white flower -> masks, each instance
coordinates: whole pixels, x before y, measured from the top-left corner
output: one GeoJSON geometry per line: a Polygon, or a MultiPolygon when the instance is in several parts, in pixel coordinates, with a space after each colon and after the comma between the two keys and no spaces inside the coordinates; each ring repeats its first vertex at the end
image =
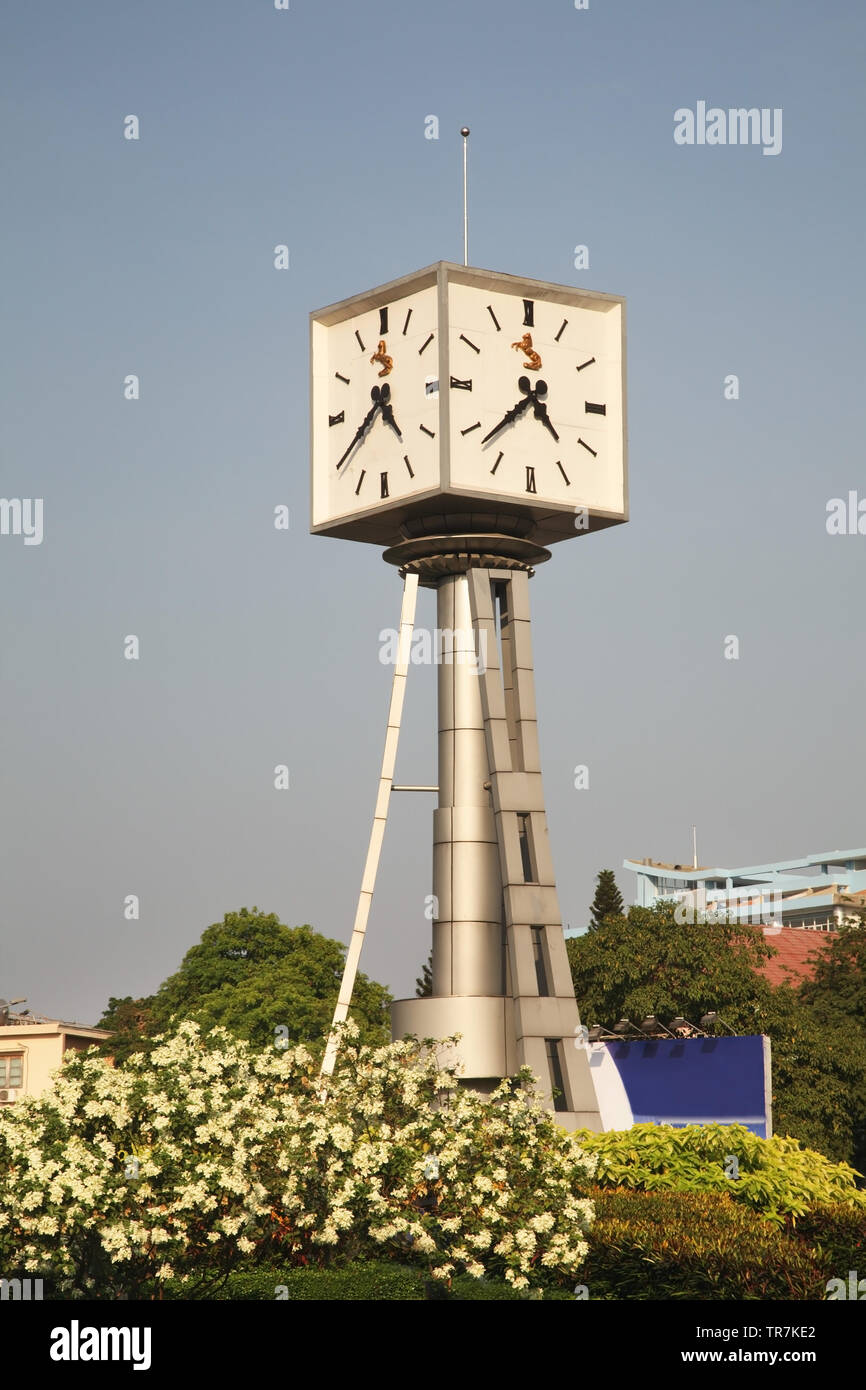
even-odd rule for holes
{"type": "Polygon", "coordinates": [[[555,1225],[555,1218],[551,1212],[543,1212],[529,1219],[528,1225],[535,1231],[541,1233],[548,1231],[555,1225]]]}
{"type": "Polygon", "coordinates": [[[337,1148],[344,1152],[348,1152],[352,1149],[354,1141],[354,1137],[352,1132],[348,1125],[342,1124],[336,1124],[331,1130],[330,1134],[332,1141],[337,1148]]]}

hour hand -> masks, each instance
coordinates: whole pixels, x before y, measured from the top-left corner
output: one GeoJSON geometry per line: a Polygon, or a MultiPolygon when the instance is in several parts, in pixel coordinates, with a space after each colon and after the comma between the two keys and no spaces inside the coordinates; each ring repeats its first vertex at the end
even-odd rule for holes
{"type": "Polygon", "coordinates": [[[555,429],[548,416],[547,405],[543,402],[536,400],[533,413],[535,418],[539,420],[558,443],[559,437],[555,429]]]}
{"type": "Polygon", "coordinates": [[[380,389],[380,401],[383,421],[393,429],[397,435],[398,439],[402,440],[402,435],[393,413],[393,409],[390,403],[390,386],[386,382],[380,389]]]}
{"type": "Polygon", "coordinates": [[[533,413],[535,418],[540,421],[558,443],[559,436],[549,418],[547,405],[541,398],[547,394],[547,383],[539,378],[532,393],[533,401],[533,413]]]}

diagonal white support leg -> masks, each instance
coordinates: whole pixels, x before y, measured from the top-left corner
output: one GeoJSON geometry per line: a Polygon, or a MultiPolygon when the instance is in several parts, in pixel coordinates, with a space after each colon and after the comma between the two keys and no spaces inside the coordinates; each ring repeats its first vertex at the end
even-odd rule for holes
{"type": "Polygon", "coordinates": [[[407,574],[405,578],[397,659],[394,671],[382,765],[373,823],[352,935],[348,950],[338,999],[320,1072],[323,1076],[332,1075],[339,1044],[338,1025],[346,1020],[351,1001],[370,911],[386,824],[395,767],[417,600],[418,578],[417,574],[407,574]]]}

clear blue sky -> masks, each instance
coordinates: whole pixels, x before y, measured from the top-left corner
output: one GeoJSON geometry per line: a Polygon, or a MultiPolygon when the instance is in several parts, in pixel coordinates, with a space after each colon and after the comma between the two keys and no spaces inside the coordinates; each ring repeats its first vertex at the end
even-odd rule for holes
{"type": "MultiPolygon", "coordinates": [[[[94,1022],[109,996],[153,991],[212,920],[252,904],[348,939],[374,801],[391,672],[378,661],[378,631],[397,622],[401,585],[373,547],[308,536],[307,312],[461,250],[459,125],[472,127],[470,260],[476,265],[626,295],[629,315],[630,524],[559,547],[531,584],[545,788],[564,921],[582,926],[598,868],[613,867],[629,900],[624,855],[684,859],[696,821],[701,862],[756,862],[863,843],[864,536],[828,536],[826,501],[866,487],[864,460],[863,84],[866,14],[858,3],[591,2],[382,4],[201,0],[7,6],[3,22],[4,268],[0,497],[44,497],[43,544],[0,535],[1,995],[26,995],[38,1011],[94,1022]],[[783,109],[783,151],[674,144],[674,110],[697,105],[783,109]],[[273,791],[274,764],[289,764],[291,790],[273,791]],[[273,531],[272,509],[290,505],[291,531],[273,531]],[[290,245],[291,270],[273,269],[275,244],[290,245]],[[141,400],[123,400],[126,374],[140,375],[141,400]],[[140,895],[141,920],[124,921],[123,899],[140,895]],[[140,637],[141,660],[123,660],[123,638],[140,637]],[[576,763],[589,764],[590,790],[573,789],[576,763]],[[723,399],[728,373],[740,376],[740,400],[723,399]],[[122,138],[126,115],[139,116],[140,140],[122,138]],[[740,637],[740,660],[723,659],[726,635],[740,637]],[[589,246],[590,268],[574,270],[574,245],[589,246]],[[440,118],[440,140],[424,139],[429,114],[440,118]]],[[[363,968],[405,995],[428,951],[432,799],[401,798],[388,835],[363,968]]],[[[398,779],[435,780],[433,672],[412,668],[398,779]]],[[[419,621],[434,624],[432,598],[424,594],[419,621]]]]}

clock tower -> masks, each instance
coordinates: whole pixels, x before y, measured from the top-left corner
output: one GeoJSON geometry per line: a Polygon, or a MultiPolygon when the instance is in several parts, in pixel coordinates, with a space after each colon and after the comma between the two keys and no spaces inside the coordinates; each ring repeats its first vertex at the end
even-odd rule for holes
{"type": "MultiPolygon", "coordinates": [[[[394,1002],[393,1036],[461,1037],[456,1049],[469,1085],[486,1092],[523,1065],[532,1068],[548,1106],[567,1127],[602,1127],[568,964],[547,833],[537,736],[528,580],[550,556],[549,545],[627,521],[625,398],[625,303],[619,297],[444,262],[311,314],[312,532],[379,545],[405,581],[401,640],[370,851],[335,1022],[345,1018],[369,908],[391,791],[417,585],[437,589],[437,633],[446,645],[438,664],[438,796],[433,825],[433,994],[394,1002]]],[[[322,1070],[330,1070],[336,1045],[333,1033],[322,1070]]]]}

